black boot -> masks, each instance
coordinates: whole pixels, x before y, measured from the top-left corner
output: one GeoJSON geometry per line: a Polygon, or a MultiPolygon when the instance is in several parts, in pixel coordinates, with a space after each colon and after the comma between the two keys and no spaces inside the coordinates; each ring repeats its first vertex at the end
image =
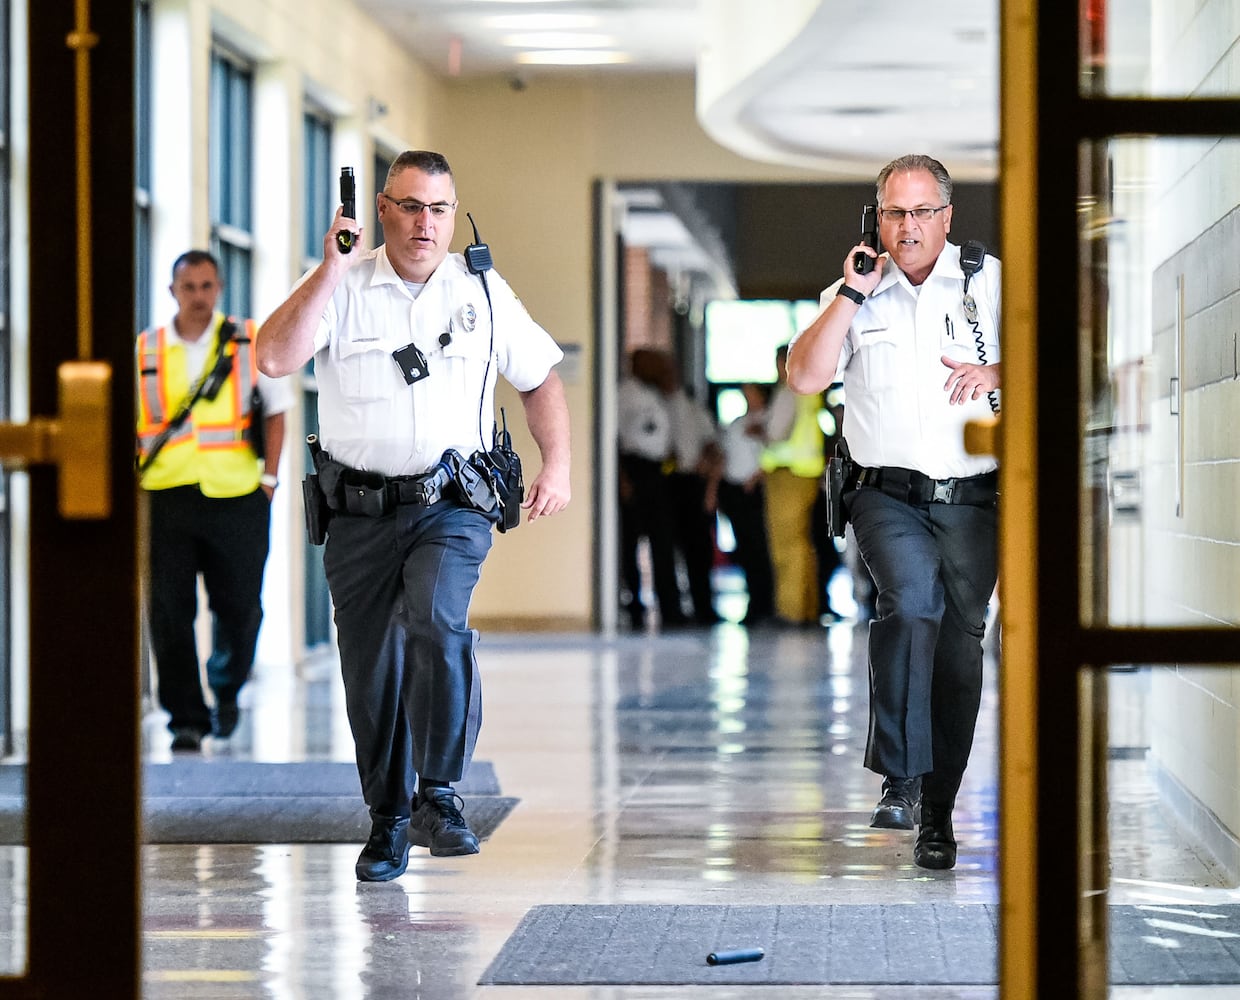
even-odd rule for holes
{"type": "Polygon", "coordinates": [[[952,807],[927,802],[923,799],[921,803],[921,819],[914,849],[914,860],[917,866],[928,869],[941,870],[954,868],[957,856],[957,846],[951,820],[952,807]]]}
{"type": "Polygon", "coordinates": [[[920,794],[920,778],[885,777],[882,788],[883,794],[872,814],[870,827],[881,829],[912,830],[917,822],[916,807],[920,794]]]}

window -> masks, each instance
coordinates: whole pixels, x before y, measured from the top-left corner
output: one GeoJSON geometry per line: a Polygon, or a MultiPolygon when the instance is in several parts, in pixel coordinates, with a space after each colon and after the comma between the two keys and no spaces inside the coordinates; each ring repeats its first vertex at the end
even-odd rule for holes
{"type": "MultiPolygon", "coordinates": [[[[388,171],[397,154],[376,148],[373,167],[374,171],[374,184],[376,192],[382,191],[385,186],[388,171]]],[[[383,230],[378,217],[377,198],[372,198],[371,208],[373,221],[373,235],[368,238],[367,245],[371,247],[377,247],[384,242],[383,230]]]]}
{"type": "Polygon", "coordinates": [[[232,315],[247,316],[251,313],[251,263],[253,243],[252,218],[252,152],[253,76],[251,67],[220,47],[212,53],[211,78],[209,154],[210,185],[209,206],[212,229],[212,248],[219,260],[225,284],[222,308],[232,315]]]}
{"type": "Polygon", "coordinates": [[[322,242],[334,216],[338,192],[335,187],[331,161],[332,123],[326,113],[314,108],[307,108],[303,117],[304,155],[303,255],[305,267],[311,267],[323,257],[322,242]]]}

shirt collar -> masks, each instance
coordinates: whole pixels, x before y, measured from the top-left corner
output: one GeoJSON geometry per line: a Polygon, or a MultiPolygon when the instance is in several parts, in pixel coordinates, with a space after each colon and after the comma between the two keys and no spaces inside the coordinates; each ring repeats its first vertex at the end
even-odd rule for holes
{"type": "MultiPolygon", "coordinates": [[[[921,287],[937,277],[963,282],[964,275],[960,265],[960,246],[947,242],[937,258],[930,274],[921,287]]],[[[893,265],[885,268],[882,276],[870,297],[880,294],[898,284],[907,284],[907,278],[897,266],[893,265]]]]}

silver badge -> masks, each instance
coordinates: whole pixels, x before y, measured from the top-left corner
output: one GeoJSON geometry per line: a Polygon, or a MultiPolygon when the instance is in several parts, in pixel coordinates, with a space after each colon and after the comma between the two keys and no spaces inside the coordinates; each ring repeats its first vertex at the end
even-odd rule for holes
{"type": "Polygon", "coordinates": [[[477,320],[477,314],[473,304],[466,304],[460,311],[460,316],[461,324],[466,333],[471,332],[475,329],[477,320]]]}

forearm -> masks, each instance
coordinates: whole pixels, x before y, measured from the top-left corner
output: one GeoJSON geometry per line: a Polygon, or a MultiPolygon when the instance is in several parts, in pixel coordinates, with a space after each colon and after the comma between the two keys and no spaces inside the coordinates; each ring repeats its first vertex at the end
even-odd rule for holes
{"type": "Polygon", "coordinates": [[[520,393],[528,426],[540,453],[543,469],[556,469],[566,473],[570,463],[570,433],[568,409],[563,384],[558,374],[552,371],[540,386],[532,390],[520,393]]]}
{"type": "Polygon", "coordinates": [[[264,422],[264,443],[265,447],[264,460],[265,472],[272,475],[277,475],[286,431],[286,424],[284,412],[266,418],[264,422]]]}
{"type": "Polygon", "coordinates": [[[804,395],[822,392],[834,382],[844,340],[859,306],[848,299],[839,295],[821,312],[790,346],[787,361],[787,384],[794,392],[804,395]]]}
{"type": "Polygon", "coordinates": [[[323,313],[340,279],[327,265],[321,263],[262,324],[257,334],[257,357],[259,370],[271,377],[285,376],[301,368],[313,356],[315,336],[323,313]]]}

